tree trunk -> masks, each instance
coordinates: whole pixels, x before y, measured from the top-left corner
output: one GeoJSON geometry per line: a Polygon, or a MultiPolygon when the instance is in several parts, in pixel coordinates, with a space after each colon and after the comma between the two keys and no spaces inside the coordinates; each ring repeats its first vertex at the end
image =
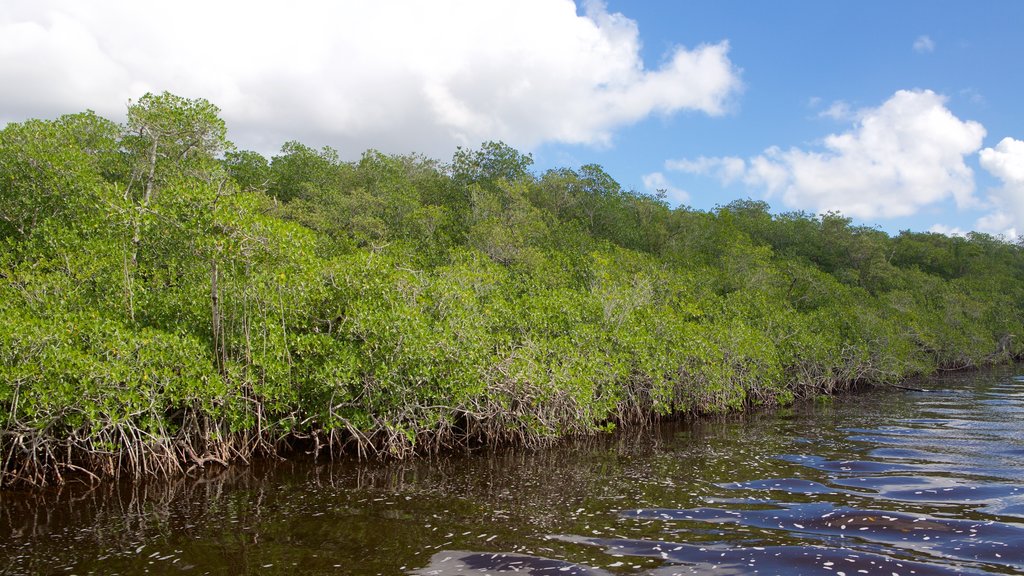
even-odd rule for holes
{"type": "Polygon", "coordinates": [[[222,327],[222,314],[219,299],[219,289],[218,284],[219,270],[216,258],[215,256],[211,258],[211,322],[212,342],[215,364],[219,372],[222,376],[226,376],[227,360],[226,353],[226,349],[222,327]]]}
{"type": "Polygon", "coordinates": [[[148,160],[148,172],[146,180],[143,202],[143,206],[148,206],[151,199],[154,187],[159,139],[154,136],[150,150],[148,160]]]}

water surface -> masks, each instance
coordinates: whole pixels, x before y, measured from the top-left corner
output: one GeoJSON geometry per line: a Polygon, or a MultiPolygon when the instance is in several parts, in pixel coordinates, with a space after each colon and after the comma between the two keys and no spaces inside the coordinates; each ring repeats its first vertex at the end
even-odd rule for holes
{"type": "Polygon", "coordinates": [[[609,575],[732,574],[1024,574],[1024,379],[1007,370],[950,376],[921,383],[930,393],[883,389],[768,412],[712,418],[574,442],[537,452],[509,451],[407,463],[287,462],[233,468],[204,476],[137,486],[108,484],[92,491],[72,487],[46,494],[0,493],[0,574],[406,574],[443,576],[459,574],[609,575]]]}

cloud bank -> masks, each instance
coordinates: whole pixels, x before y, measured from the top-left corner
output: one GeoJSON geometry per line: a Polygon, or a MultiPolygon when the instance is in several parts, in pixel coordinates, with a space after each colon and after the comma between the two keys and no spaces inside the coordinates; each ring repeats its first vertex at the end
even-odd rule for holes
{"type": "Polygon", "coordinates": [[[690,111],[721,115],[740,86],[739,73],[728,58],[728,42],[673,49],[655,69],[644,67],[637,23],[595,1],[584,2],[581,14],[572,0],[387,0],[309,0],[291,4],[261,0],[151,2],[55,0],[7,0],[0,7],[0,122],[92,109],[115,119],[123,116],[126,102],[148,91],[170,91],[189,97],[205,97],[221,107],[236,142],[265,152],[275,150],[285,138],[336,146],[348,157],[372,147],[391,152],[417,151],[446,156],[455,147],[497,138],[524,149],[546,142],[608,145],[616,129],[654,115],[690,111]]]}
{"type": "Polygon", "coordinates": [[[856,119],[850,131],[826,136],[818,150],[770,148],[760,155],[747,159],[728,157],[675,160],[666,163],[667,169],[717,177],[725,184],[738,181],[764,191],[769,198],[778,197],[787,207],[818,212],[836,211],[860,219],[892,218],[913,215],[923,208],[951,199],[960,207],[976,207],[979,201],[974,197],[974,174],[964,159],[980,150],[986,131],[978,122],[959,120],[945,105],[945,98],[929,90],[897,91],[880,107],[861,110],[853,115],[856,119]]]}

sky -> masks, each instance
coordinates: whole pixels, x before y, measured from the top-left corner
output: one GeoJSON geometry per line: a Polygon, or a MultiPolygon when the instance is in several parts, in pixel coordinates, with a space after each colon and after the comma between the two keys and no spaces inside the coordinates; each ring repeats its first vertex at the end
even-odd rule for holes
{"type": "Polygon", "coordinates": [[[1013,238],[1024,233],[1024,36],[1024,1],[858,0],[756,2],[747,0],[301,0],[287,3],[256,0],[141,2],[133,0],[3,0],[0,4],[0,124],[90,110],[122,122],[128,103],[148,92],[168,91],[191,98],[203,97],[220,107],[236,146],[273,156],[287,140],[337,148],[344,159],[355,160],[367,149],[448,160],[458,145],[471,148],[496,139],[534,156],[536,171],[598,163],[626,188],[643,193],[665,192],[670,203],[707,210],[744,197],[769,202],[774,212],[841,213],[862,224],[894,234],[903,229],[959,234],[974,230],[1013,238]]]}

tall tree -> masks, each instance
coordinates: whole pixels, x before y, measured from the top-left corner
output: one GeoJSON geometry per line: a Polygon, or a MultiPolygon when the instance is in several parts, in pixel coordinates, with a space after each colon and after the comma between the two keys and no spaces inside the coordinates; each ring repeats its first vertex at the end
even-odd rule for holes
{"type": "MultiPolygon", "coordinates": [[[[165,186],[176,181],[204,182],[214,189],[222,190],[226,176],[218,157],[233,146],[226,138],[226,125],[219,115],[219,108],[204,99],[190,99],[165,92],[158,95],[148,93],[129,106],[126,133],[122,140],[132,166],[132,174],[123,194],[130,215],[132,238],[125,264],[126,285],[131,293],[144,232],[150,219],[155,195],[165,186]]],[[[129,315],[134,318],[134,306],[129,304],[129,315]]]]}
{"type": "Polygon", "coordinates": [[[159,95],[148,93],[129,106],[127,132],[123,142],[135,161],[132,184],[139,183],[142,188],[142,204],[147,206],[158,187],[177,176],[205,177],[217,170],[216,158],[231,146],[226,137],[226,125],[219,115],[219,108],[203,98],[190,99],[165,92],[159,95]]]}

